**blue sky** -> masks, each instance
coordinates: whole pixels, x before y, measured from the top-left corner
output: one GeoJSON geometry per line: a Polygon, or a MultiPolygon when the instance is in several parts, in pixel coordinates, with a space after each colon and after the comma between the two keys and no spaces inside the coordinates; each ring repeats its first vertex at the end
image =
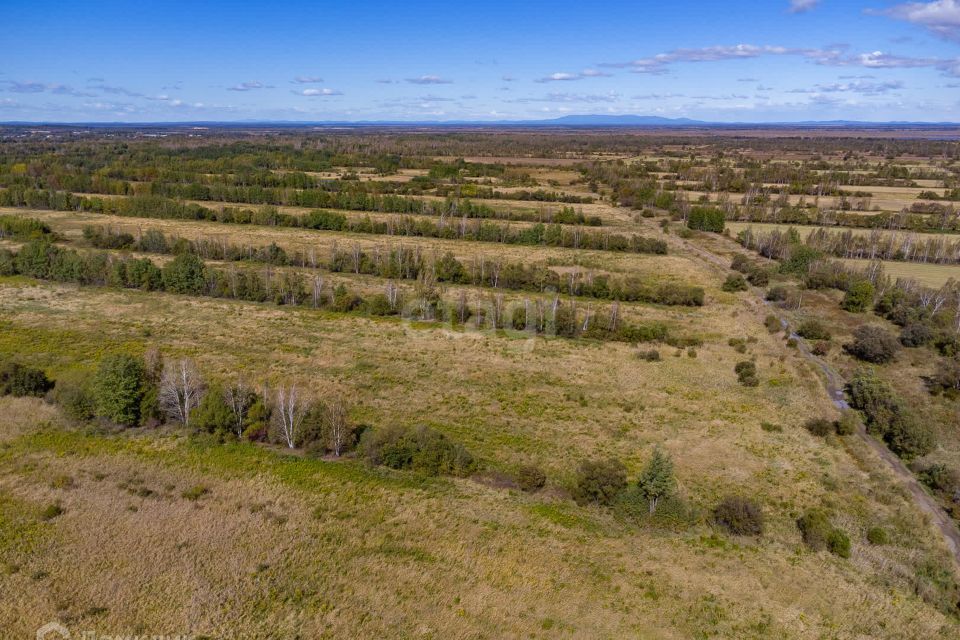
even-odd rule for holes
{"type": "Polygon", "coordinates": [[[585,113],[633,114],[749,122],[839,119],[876,120],[960,120],[960,0],[903,3],[879,0],[625,1],[590,2],[493,0],[478,4],[441,2],[220,2],[136,1],[59,2],[3,0],[0,69],[0,121],[361,120],[481,120],[546,118],[585,113]]]}

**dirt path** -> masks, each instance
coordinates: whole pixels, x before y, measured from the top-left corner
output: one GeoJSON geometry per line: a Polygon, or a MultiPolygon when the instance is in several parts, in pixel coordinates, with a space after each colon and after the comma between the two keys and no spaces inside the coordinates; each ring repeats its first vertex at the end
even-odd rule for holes
{"type": "MultiPolygon", "coordinates": [[[[939,531],[953,558],[955,572],[960,573],[960,530],[952,519],[926,491],[914,475],[901,460],[882,443],[867,433],[862,424],[857,433],[861,439],[890,469],[921,511],[928,515],[939,531]]],[[[825,388],[832,402],[840,409],[849,408],[844,392],[845,380],[829,364],[812,353],[807,342],[795,333],[791,333],[790,337],[796,340],[799,353],[821,371],[825,388]]],[[[690,242],[686,242],[687,248],[693,253],[724,273],[728,272],[728,262],[719,256],[690,242]]],[[[769,309],[780,321],[782,326],[786,328],[789,324],[783,314],[760,296],[759,301],[769,309]]]]}

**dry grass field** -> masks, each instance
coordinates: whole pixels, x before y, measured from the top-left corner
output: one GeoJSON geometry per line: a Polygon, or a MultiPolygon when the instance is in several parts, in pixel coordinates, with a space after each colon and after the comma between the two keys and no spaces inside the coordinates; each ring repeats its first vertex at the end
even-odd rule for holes
{"type": "Polygon", "coordinates": [[[9,279],[0,288],[0,351],[33,359],[53,374],[88,366],[102,354],[154,346],[172,356],[191,355],[214,377],[248,371],[263,376],[295,376],[321,395],[334,388],[357,400],[357,420],[430,425],[454,435],[498,469],[537,460],[562,487],[579,457],[618,454],[635,473],[653,443],[661,443],[675,458],[682,491],[704,507],[722,493],[748,491],[768,505],[769,533],[759,542],[718,537],[702,526],[640,527],[551,495],[528,496],[472,480],[425,480],[368,469],[362,462],[305,460],[249,445],[219,445],[175,432],[110,434],[73,429],[39,400],[3,400],[2,525],[8,540],[4,591],[18,594],[0,606],[1,626],[24,634],[54,615],[97,628],[187,629],[208,635],[260,635],[423,635],[435,637],[571,636],[576,637],[772,637],[871,636],[894,630],[948,637],[957,627],[909,592],[910,565],[925,556],[940,557],[936,541],[914,524],[919,517],[874,459],[856,445],[826,444],[811,437],[792,417],[830,409],[811,370],[766,335],[751,304],[718,304],[717,316],[699,318],[723,332],[754,335],[764,383],[757,391],[739,388],[731,371],[738,354],[719,344],[658,363],[642,363],[627,348],[418,328],[398,323],[152,294],[80,289],[9,279]],[[802,508],[822,502],[833,505],[854,539],[854,561],[803,551],[792,519],[802,508]],[[898,543],[881,549],[861,542],[865,528],[879,522],[891,528],[898,543]],[[50,522],[34,522],[32,515],[55,501],[65,513],[50,522]],[[180,495],[197,485],[210,491],[194,501],[180,495]],[[763,431],[762,421],[782,425],[781,433],[763,431]],[[119,568],[108,575],[95,570],[106,561],[119,568]],[[238,345],[236,338],[255,331],[259,339],[238,345]]]}
{"type": "MultiPolygon", "coordinates": [[[[193,360],[208,382],[251,381],[259,390],[294,384],[312,399],[344,398],[351,423],[373,429],[427,426],[465,447],[480,463],[469,475],[436,477],[374,465],[356,450],[339,457],[243,438],[225,438],[174,423],[123,429],[102,420],[73,422],[50,399],[0,397],[0,594],[0,628],[11,637],[28,637],[50,619],[101,633],[190,634],[197,638],[513,638],[776,639],[954,638],[960,635],[951,551],[894,471],[858,436],[815,437],[804,425],[811,418],[837,419],[841,414],[826,393],[821,369],[780,332],[771,332],[762,290],[723,287],[732,255],[745,252],[730,237],[685,229],[679,211],[615,202],[612,179],[590,192],[577,166],[596,161],[627,167],[694,155],[706,165],[714,150],[686,129],[666,142],[642,147],[647,134],[625,134],[608,153],[557,150],[545,157],[478,145],[414,158],[499,164],[531,176],[538,188],[598,200],[573,209],[602,218],[601,230],[662,239],[669,253],[662,255],[221,223],[171,217],[131,217],[25,205],[0,208],[0,215],[43,221],[56,236],[55,246],[89,255],[147,257],[162,266],[174,257],[91,248],[83,227],[103,226],[138,237],[152,228],[182,238],[313,253],[324,263],[336,250],[414,247],[431,262],[448,252],[464,262],[481,258],[704,288],[702,307],[624,302],[617,307],[624,322],[661,324],[684,343],[603,341],[312,308],[55,281],[16,275],[0,275],[0,358],[37,367],[53,379],[90,379],[106,356],[158,351],[164,358],[193,360]],[[677,491],[655,515],[573,500],[582,461],[619,458],[634,484],[657,446],[673,460],[677,491]],[[850,537],[850,557],[809,548],[797,526],[798,517],[820,508],[850,537]],[[748,497],[761,507],[763,535],[734,535],[714,520],[713,508],[729,496],[748,497]],[[514,479],[530,464],[546,472],[545,488],[521,492],[514,479]],[[758,386],[741,385],[734,367],[747,360],[756,366],[758,386]],[[879,527],[889,536],[883,545],[867,539],[879,527]]],[[[836,345],[848,340],[860,319],[838,309],[839,291],[812,291],[799,309],[778,310],[793,324],[814,316],[830,323],[836,345]]],[[[381,175],[366,156],[350,166],[322,166],[303,174],[330,181],[357,172],[364,190],[425,180],[428,169],[403,167],[381,175]]],[[[939,397],[923,417],[937,422],[943,440],[931,460],[960,463],[960,440],[951,434],[957,406],[939,397]]],[[[917,351],[884,374],[917,403],[926,399],[921,381],[933,368],[917,351]]],[[[340,284],[366,296],[384,291],[386,277],[327,271],[321,266],[329,290],[340,284]]],[[[957,275],[958,267],[887,263],[887,272],[935,285],[957,275]]],[[[552,299],[555,292],[503,291],[487,286],[449,285],[440,294],[552,299]]],[[[530,213],[566,205],[504,199],[476,199],[498,210],[530,213]]],[[[745,148],[746,158],[808,159],[809,153],[745,148]]],[[[836,346],[825,360],[846,376],[857,364],[836,346]]],[[[878,191],[873,203],[911,198],[910,189],[878,191]]],[[[612,300],[577,298],[579,309],[608,309],[612,300]]],[[[234,172],[202,171],[202,181],[230,183],[234,172]]],[[[23,251],[25,238],[1,237],[0,250],[23,251]]],[[[205,263],[209,266],[263,271],[263,263],[205,263]]],[[[730,232],[773,225],[726,224],[730,232]]],[[[183,200],[215,209],[233,203],[183,200]]],[[[283,213],[304,214],[310,209],[280,205],[283,213]]],[[[274,167],[263,173],[282,178],[291,171],[274,167]]],[[[309,267],[285,265],[275,272],[307,271],[309,267]]]]}

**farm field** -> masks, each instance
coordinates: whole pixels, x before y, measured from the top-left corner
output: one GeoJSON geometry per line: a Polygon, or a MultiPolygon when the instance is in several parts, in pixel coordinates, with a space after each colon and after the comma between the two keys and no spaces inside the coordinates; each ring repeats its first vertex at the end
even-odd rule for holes
{"type": "MultiPolygon", "coordinates": [[[[960,632],[958,558],[951,533],[960,512],[944,485],[960,465],[957,401],[949,389],[931,390],[942,366],[948,373],[960,291],[941,286],[960,274],[958,265],[885,261],[886,280],[869,278],[866,261],[841,260],[804,244],[805,234],[791,246],[737,244],[738,230],[770,231],[791,226],[734,222],[742,188],[771,190],[763,214],[776,207],[778,171],[790,171],[798,189],[830,189],[825,172],[854,173],[867,183],[905,174],[942,193],[955,187],[957,144],[908,140],[678,134],[398,131],[166,131],[162,140],[128,130],[47,135],[12,128],[0,149],[0,586],[0,628],[20,638],[52,619],[90,630],[211,637],[652,638],[953,638],[960,632]],[[881,432],[844,384],[868,369],[890,386],[898,437],[881,432]],[[846,347],[867,324],[880,326],[898,344],[896,359],[868,362],[846,347]],[[676,197],[669,184],[678,174],[716,186],[709,199],[732,208],[676,197]]],[[[922,240],[960,237],[949,219],[945,233],[917,232],[922,240]]],[[[940,213],[914,213],[909,223],[925,230],[940,213]]]]}

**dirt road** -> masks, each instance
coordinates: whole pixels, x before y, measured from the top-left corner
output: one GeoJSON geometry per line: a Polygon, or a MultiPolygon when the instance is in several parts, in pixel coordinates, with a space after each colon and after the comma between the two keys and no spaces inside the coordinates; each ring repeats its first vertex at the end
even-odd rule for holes
{"type": "MultiPolygon", "coordinates": [[[[952,519],[927,492],[907,466],[881,442],[867,433],[862,425],[857,434],[878,456],[890,469],[921,511],[927,514],[940,533],[954,560],[954,570],[960,575],[960,530],[952,519]]],[[[821,371],[825,389],[834,405],[841,409],[849,408],[844,391],[845,381],[829,364],[812,353],[807,342],[798,335],[791,333],[791,337],[796,340],[799,353],[813,364],[821,371]]],[[[729,271],[728,261],[690,242],[686,242],[687,248],[715,268],[725,273],[729,271]]],[[[762,295],[757,295],[759,301],[778,317],[783,327],[789,326],[787,320],[780,310],[768,304],[762,295]]],[[[758,294],[760,290],[753,288],[754,294],[758,294]]]]}

